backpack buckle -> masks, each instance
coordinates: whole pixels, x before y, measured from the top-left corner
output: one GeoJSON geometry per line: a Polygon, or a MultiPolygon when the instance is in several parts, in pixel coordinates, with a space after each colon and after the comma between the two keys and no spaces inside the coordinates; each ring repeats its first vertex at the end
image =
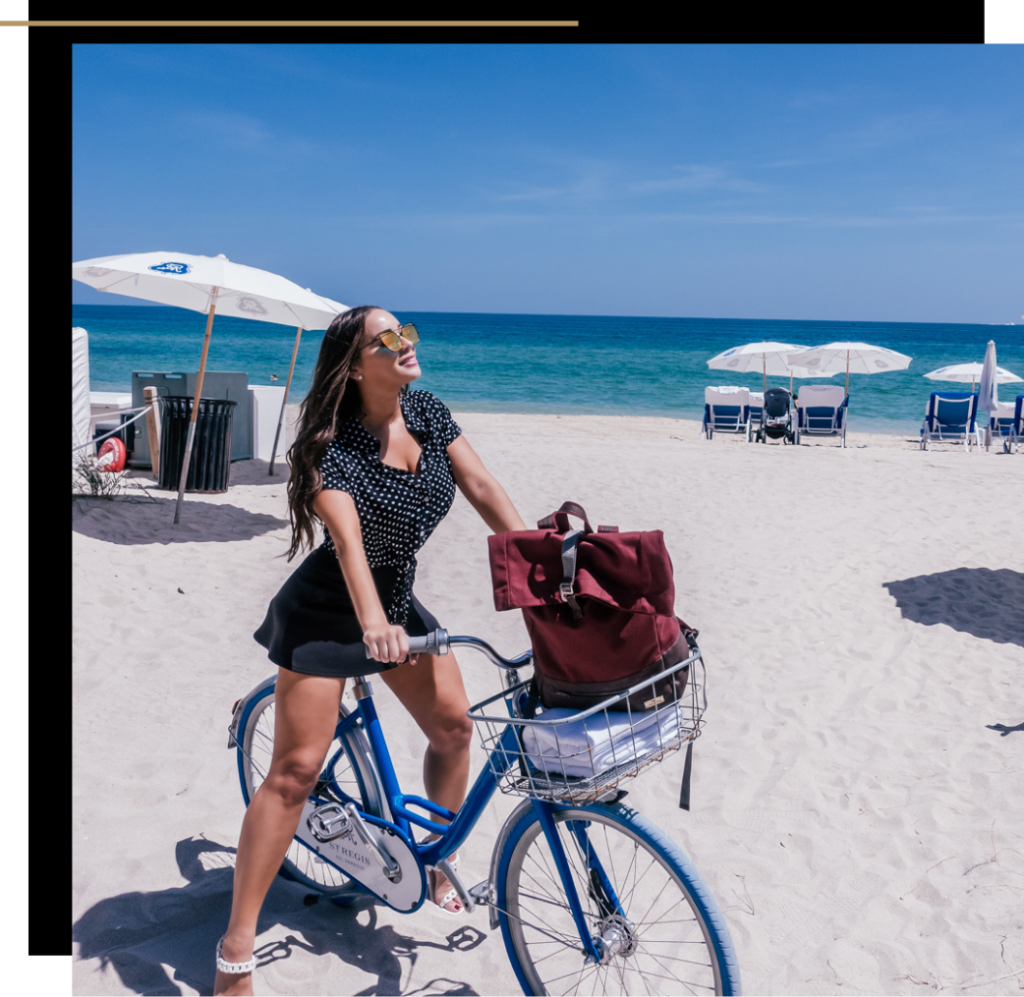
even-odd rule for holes
{"type": "Polygon", "coordinates": [[[575,620],[582,618],[582,611],[575,596],[572,584],[571,582],[563,581],[559,586],[559,596],[562,602],[569,605],[572,609],[575,620]]]}

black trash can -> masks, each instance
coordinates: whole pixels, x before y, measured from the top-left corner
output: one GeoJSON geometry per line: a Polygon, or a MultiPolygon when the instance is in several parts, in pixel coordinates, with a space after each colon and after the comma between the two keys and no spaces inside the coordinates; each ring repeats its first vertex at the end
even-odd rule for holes
{"type": "MultiPolygon", "coordinates": [[[[201,398],[186,484],[185,492],[222,493],[228,490],[230,473],[232,420],[235,401],[221,399],[201,398]]],[[[159,488],[178,491],[194,398],[166,396],[160,399],[162,412],[161,425],[159,488]]]]}

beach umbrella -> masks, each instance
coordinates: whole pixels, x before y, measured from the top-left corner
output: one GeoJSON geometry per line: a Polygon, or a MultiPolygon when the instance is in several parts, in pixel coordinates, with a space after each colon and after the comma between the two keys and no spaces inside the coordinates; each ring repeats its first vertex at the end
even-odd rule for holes
{"type": "MultiPolygon", "coordinates": [[[[926,378],[934,380],[961,383],[971,382],[971,389],[973,393],[975,383],[981,376],[983,368],[983,363],[962,363],[964,364],[949,365],[923,375],[926,378]]],[[[1004,368],[995,367],[995,378],[998,383],[1004,383],[1019,382],[1024,380],[1004,368]]]]}
{"type": "MultiPolygon", "coordinates": [[[[325,329],[339,312],[331,309],[338,303],[320,297],[277,274],[229,261],[223,254],[213,257],[191,254],[159,251],[101,257],[73,263],[73,277],[100,291],[110,292],[189,309],[208,314],[194,401],[179,484],[174,523],[178,524],[190,460],[213,321],[215,312],[261,321],[297,326],[301,335],[301,329],[325,329]]],[[[298,335],[293,358],[298,346],[298,335]]]]}
{"type": "Polygon", "coordinates": [[[790,363],[787,359],[788,355],[807,348],[799,345],[772,342],[758,342],[732,348],[721,353],[706,362],[710,369],[725,369],[740,373],[761,370],[763,375],[763,386],[766,391],[766,378],[769,373],[775,376],[790,376],[792,385],[792,377],[809,377],[830,376],[790,363]]]}
{"type": "MultiPolygon", "coordinates": [[[[274,470],[274,464],[284,418],[287,401],[303,327],[300,325],[297,329],[289,371],[283,397],[269,466],[268,475],[272,477],[274,470]]],[[[325,309],[329,311],[333,310],[334,315],[347,311],[349,307],[333,300],[317,295],[324,304],[325,309]]],[[[310,294],[314,293],[307,288],[310,294]]]]}
{"type": "Polygon", "coordinates": [[[846,394],[849,395],[849,376],[850,372],[871,374],[906,369],[913,358],[892,350],[859,342],[836,342],[789,354],[789,360],[793,363],[824,374],[846,371],[846,394]]]}
{"type": "MultiPolygon", "coordinates": [[[[996,411],[998,404],[998,394],[996,374],[996,350],[994,341],[990,340],[987,345],[979,387],[978,408],[990,414],[996,411]]],[[[991,444],[991,427],[987,419],[986,428],[986,449],[991,444]]]]}

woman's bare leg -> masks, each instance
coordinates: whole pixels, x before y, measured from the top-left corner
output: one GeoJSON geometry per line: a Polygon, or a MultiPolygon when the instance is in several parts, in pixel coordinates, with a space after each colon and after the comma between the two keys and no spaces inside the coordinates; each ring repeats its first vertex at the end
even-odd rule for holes
{"type": "MultiPolygon", "coordinates": [[[[273,752],[269,773],[251,800],[243,821],[236,858],[231,915],[222,946],[222,958],[231,963],[245,962],[252,958],[258,916],[263,902],[297,829],[303,806],[320,773],[335,730],[344,680],[299,674],[280,668],[275,691],[275,723],[273,752]]],[[[252,994],[251,974],[228,975],[217,972],[213,993],[220,995],[252,994]]]]}
{"type": "MultiPolygon", "coordinates": [[[[464,801],[468,784],[473,723],[466,715],[469,704],[455,655],[440,656],[420,654],[416,665],[408,663],[384,672],[380,676],[413,717],[428,739],[428,746],[424,758],[423,779],[427,798],[456,812],[464,801]]],[[[438,874],[434,900],[440,899],[452,887],[445,876],[438,874]]],[[[457,901],[451,901],[449,909],[459,910],[462,905],[457,901]]],[[[432,817],[437,822],[448,823],[439,817],[432,817]]]]}

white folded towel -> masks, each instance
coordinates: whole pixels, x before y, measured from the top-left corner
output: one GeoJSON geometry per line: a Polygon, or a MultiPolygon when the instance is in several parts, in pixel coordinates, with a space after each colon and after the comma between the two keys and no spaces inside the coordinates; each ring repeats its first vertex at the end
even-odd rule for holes
{"type": "MultiPolygon", "coordinates": [[[[651,754],[676,741],[683,719],[678,704],[648,713],[633,713],[631,723],[629,713],[602,711],[585,720],[551,727],[524,726],[523,742],[529,759],[537,768],[554,775],[590,778],[603,771],[651,754]]],[[[572,716],[581,711],[562,708],[544,710],[537,719],[554,720],[572,716]]]]}

